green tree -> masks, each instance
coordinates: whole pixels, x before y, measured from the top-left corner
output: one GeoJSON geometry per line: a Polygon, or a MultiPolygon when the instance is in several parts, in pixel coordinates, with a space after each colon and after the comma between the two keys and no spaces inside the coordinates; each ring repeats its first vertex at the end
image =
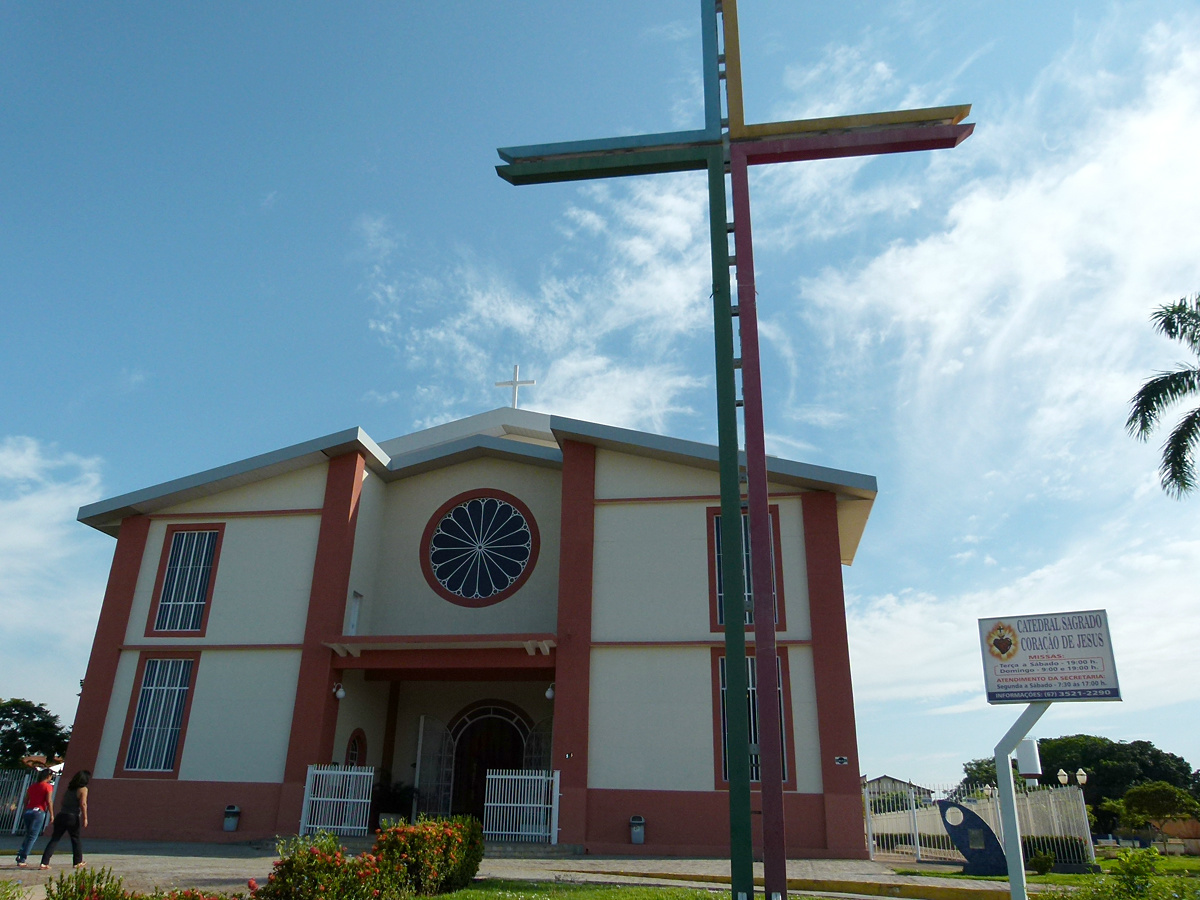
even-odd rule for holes
{"type": "Polygon", "coordinates": [[[1145,827],[1148,822],[1144,817],[1127,809],[1122,799],[1103,799],[1095,808],[1096,830],[1100,833],[1110,834],[1119,828],[1130,830],[1137,830],[1145,827]]]}
{"type": "Polygon", "coordinates": [[[19,698],[13,698],[0,702],[0,768],[19,768],[23,757],[33,755],[44,755],[48,760],[64,756],[70,735],[62,726],[58,718],[43,705],[19,698]]]}
{"type": "Polygon", "coordinates": [[[1143,817],[1155,828],[1161,838],[1163,834],[1163,827],[1169,821],[1190,818],[1200,813],[1200,806],[1186,791],[1163,781],[1153,781],[1131,787],[1121,800],[1126,810],[1143,817]]]}
{"type": "Polygon", "coordinates": [[[1193,769],[1185,758],[1160,750],[1150,741],[1117,742],[1101,736],[1079,734],[1039,740],[1039,751],[1043,773],[1040,781],[1044,784],[1057,785],[1057,772],[1061,769],[1071,774],[1073,783],[1075,772],[1082,768],[1087,774],[1087,782],[1083,789],[1085,802],[1100,812],[1100,804],[1107,799],[1121,799],[1132,785],[1150,781],[1163,781],[1187,791],[1193,784],[1193,769]]]}
{"type": "MultiPolygon", "coordinates": [[[[1148,379],[1131,401],[1131,411],[1126,423],[1126,429],[1139,440],[1147,440],[1168,408],[1190,396],[1200,396],[1200,366],[1181,364],[1174,371],[1160,372],[1148,379]]],[[[1163,489],[1170,495],[1178,498],[1192,491],[1196,485],[1194,450],[1200,438],[1200,407],[1188,411],[1180,420],[1163,445],[1159,471],[1163,489]]],[[[1169,338],[1179,341],[1200,358],[1200,294],[1158,308],[1151,316],[1155,329],[1169,338]]]]}

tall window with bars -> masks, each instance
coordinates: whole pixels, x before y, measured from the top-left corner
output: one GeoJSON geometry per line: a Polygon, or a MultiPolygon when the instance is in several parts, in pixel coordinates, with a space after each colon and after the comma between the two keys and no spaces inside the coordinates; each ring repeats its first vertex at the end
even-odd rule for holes
{"type": "MultiPolygon", "coordinates": [[[[721,562],[722,544],[722,517],[718,506],[708,510],[708,538],[710,562],[710,618],[713,631],[723,630],[724,625],[724,580],[721,562]]],[[[772,569],[772,586],[776,625],[778,630],[784,630],[783,613],[781,605],[782,567],[779,532],[779,507],[774,505],[769,508],[772,569]]],[[[751,549],[748,514],[744,510],[741,517],[742,535],[742,566],[744,593],[745,625],[750,626],[754,625],[751,549]]]]}
{"type": "Polygon", "coordinates": [[[146,659],[135,712],[126,750],[123,767],[126,772],[169,773],[174,770],[192,682],[195,658],[146,659]]]}
{"type": "MultiPolygon", "coordinates": [[[[719,655],[717,662],[720,702],[721,764],[722,781],[728,783],[728,715],[726,658],[719,655]]],[[[747,678],[747,710],[749,721],[749,742],[753,748],[759,744],[759,708],[758,697],[757,660],[755,656],[746,656],[747,678]]],[[[781,663],[777,670],[779,712],[781,727],[781,755],[783,770],[782,776],[785,784],[789,781],[788,750],[787,732],[790,727],[790,716],[785,716],[784,667],[781,663]]],[[[761,782],[761,771],[760,754],[752,752],[750,756],[750,777],[752,782],[761,782]]]]}
{"type": "Polygon", "coordinates": [[[203,632],[212,591],[214,574],[223,531],[220,526],[178,527],[169,532],[166,553],[160,569],[159,581],[149,634],[156,633],[203,632]]]}

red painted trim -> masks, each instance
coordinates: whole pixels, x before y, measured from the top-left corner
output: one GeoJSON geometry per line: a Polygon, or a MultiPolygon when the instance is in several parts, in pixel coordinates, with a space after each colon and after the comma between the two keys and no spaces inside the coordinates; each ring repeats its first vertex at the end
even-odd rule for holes
{"type": "MultiPolygon", "coordinates": [[[[783,695],[783,720],[781,724],[785,746],[788,777],[783,783],[784,790],[796,791],[796,757],[789,662],[786,647],[778,647],[778,656],[783,695]]],[[[714,783],[715,790],[728,792],[728,782],[724,779],[722,769],[722,732],[720,710],[720,690],[719,659],[724,656],[724,647],[712,647],[710,654],[710,663],[712,692],[714,783]]],[[[757,794],[759,782],[751,782],[752,793],[757,794]]],[[[747,657],[755,657],[754,648],[747,646],[747,657]]],[[[761,673],[758,681],[761,685],[761,673]]]]}
{"type": "Polygon", "coordinates": [[[343,764],[347,766],[353,765],[358,766],[363,766],[367,765],[366,761],[367,751],[367,741],[365,732],[360,728],[356,728],[352,732],[348,739],[343,764]],[[352,763],[350,757],[350,752],[353,745],[357,740],[358,748],[357,760],[352,763]]]}
{"type": "Polygon", "coordinates": [[[561,443],[563,456],[558,605],[557,613],[556,687],[552,742],[554,756],[553,767],[561,772],[560,843],[583,843],[587,833],[587,780],[589,735],[590,671],[595,511],[596,447],[568,439],[561,443]]]}
{"type": "Polygon", "coordinates": [[[152,643],[123,644],[118,648],[123,651],[139,651],[152,648],[158,650],[183,650],[192,649],[215,650],[298,650],[303,649],[304,644],[228,644],[210,643],[197,641],[182,643],[161,643],[156,641],[152,643]]]}
{"type": "Polygon", "coordinates": [[[167,528],[162,547],[149,613],[143,635],[148,638],[196,637],[201,639],[205,635],[218,573],[218,566],[225,528],[225,522],[170,525],[167,528]],[[200,628],[196,630],[157,630],[153,627],[158,615],[164,582],[174,537],[177,532],[217,531],[216,545],[213,555],[200,628]]]}
{"type": "Polygon", "coordinates": [[[236,518],[271,517],[302,516],[320,516],[323,510],[319,508],[299,508],[291,509],[256,510],[242,511],[209,511],[193,513],[179,513],[149,514],[148,518],[155,520],[177,520],[205,518],[210,519],[217,518],[221,519],[236,518]]]}
{"type": "Polygon", "coordinates": [[[514,495],[497,489],[485,488],[466,491],[446,501],[431,517],[427,523],[421,539],[419,553],[421,569],[430,588],[441,598],[456,605],[474,608],[487,607],[503,601],[517,592],[526,582],[536,566],[540,548],[540,535],[535,518],[526,504],[514,495]],[[439,524],[451,510],[471,500],[487,498],[496,499],[511,504],[523,516],[529,528],[531,540],[530,557],[520,575],[505,589],[484,599],[469,599],[456,595],[442,586],[433,573],[430,557],[430,542],[439,524]]]}
{"type": "Polygon", "coordinates": [[[842,578],[836,497],[830,492],[812,491],[802,497],[805,548],[808,574],[809,604],[822,779],[829,814],[827,818],[827,845],[830,849],[849,852],[864,847],[864,841],[855,717],[842,578]],[[847,757],[848,765],[836,765],[834,759],[839,756],[847,757]]]}
{"type": "MultiPolygon", "coordinates": [[[[724,647],[723,640],[716,638],[699,640],[677,641],[659,641],[655,640],[643,641],[594,641],[591,647],[638,647],[642,648],[659,647],[683,647],[687,646],[706,647],[724,647]]],[[[808,639],[792,638],[790,639],[777,639],[776,646],[803,645],[810,645],[812,641],[808,639]]],[[[747,632],[747,642],[753,644],[753,633],[747,632]]]]}
{"type": "Polygon", "coordinates": [[[866,129],[862,131],[836,134],[816,134],[799,137],[777,137],[734,143],[730,149],[734,156],[744,156],[746,164],[753,165],[821,159],[828,159],[954,148],[973,132],[974,123],[954,125],[938,125],[866,129]]]}
{"type": "Polygon", "coordinates": [[[109,707],[122,645],[126,637],[135,590],[145,551],[151,522],[147,516],[134,516],[122,520],[98,624],[74,722],[65,765],[67,771],[95,770],[103,730],[109,707]]]}
{"type": "MultiPolygon", "coordinates": [[[[635,497],[595,498],[596,505],[643,503],[711,502],[720,500],[720,495],[672,495],[635,497]]],[[[799,498],[803,495],[806,491],[792,491],[790,492],[773,492],[769,494],[770,499],[799,498]]]]}
{"type": "MultiPolygon", "coordinates": [[[[158,781],[94,778],[90,786],[97,803],[89,812],[88,838],[102,839],[240,843],[259,840],[274,840],[277,834],[276,811],[294,807],[292,834],[298,824],[303,785],[299,796],[291,797],[291,786],[274,783],[194,781],[158,781]],[[223,832],[224,806],[237,805],[241,811],[238,832],[223,832]]],[[[580,841],[589,855],[715,857],[728,853],[728,805],[725,793],[715,792],[592,789],[586,791],[587,841],[580,841]],[[630,844],[629,817],[638,814],[646,817],[646,845],[630,844]]],[[[784,795],[789,859],[834,858],[867,859],[866,851],[830,851],[824,847],[825,813],[820,794],[788,794],[784,795]]],[[[754,840],[758,847],[762,838],[757,832],[754,840]]],[[[760,816],[754,815],[756,832],[760,816]]]]}
{"type": "MultiPolygon", "coordinates": [[[[591,855],[720,857],[728,855],[729,815],[727,793],[715,791],[679,791],[592,789],[587,791],[587,840],[583,842],[586,852],[591,855]],[[633,814],[645,817],[645,845],[633,845],[630,841],[629,819],[633,814]]],[[[783,797],[787,856],[792,859],[815,858],[867,859],[865,845],[858,850],[831,850],[825,846],[825,806],[821,795],[790,792],[783,797]]],[[[753,841],[756,848],[762,847],[759,794],[753,794],[753,841]]]]}
{"type": "Polygon", "coordinates": [[[517,669],[554,669],[557,649],[552,649],[549,656],[539,654],[531,656],[521,648],[474,648],[470,649],[425,649],[365,650],[357,657],[350,656],[337,658],[331,663],[337,670],[362,669],[388,669],[401,670],[413,668],[430,669],[449,669],[460,668],[483,669],[494,668],[517,669]]]}
{"type": "Polygon", "coordinates": [[[355,452],[332,459],[329,464],[308,611],[290,738],[284,773],[285,795],[280,796],[279,828],[294,831],[299,821],[291,822],[291,811],[298,790],[301,798],[308,765],[329,762],[332,758],[338,704],[333,695],[333,652],[323,642],[336,640],[342,631],[365,462],[361,455],[355,452]]]}
{"type": "MultiPolygon", "coordinates": [[[[717,565],[714,520],[720,516],[720,506],[706,507],[710,632],[724,634],[724,627],[718,620],[717,577],[717,565]]],[[[777,608],[776,632],[786,631],[786,606],[784,592],[784,579],[781,532],[780,527],[780,509],[778,505],[770,505],[769,512],[773,537],[773,563],[775,571],[775,589],[777,608]]],[[[747,626],[746,636],[748,641],[753,639],[753,626],[747,626]]]]}
{"type": "MultiPolygon", "coordinates": [[[[215,843],[234,843],[268,839],[272,841],[279,832],[276,828],[276,811],[280,805],[283,786],[278,783],[192,781],[169,781],[126,778],[109,779],[93,778],[89,786],[92,802],[89,806],[89,821],[85,839],[176,841],[215,843]],[[238,831],[223,832],[224,810],[227,805],[236,805],[241,809],[238,831]]],[[[297,806],[293,834],[299,822],[299,810],[297,806]]]]}
{"type": "Polygon", "coordinates": [[[343,645],[400,643],[405,644],[430,643],[455,643],[476,645],[497,642],[555,641],[557,637],[556,633],[472,633],[468,634],[423,634],[401,635],[359,635],[339,637],[336,642],[343,645]]]}
{"type": "Polygon", "coordinates": [[[115,777],[159,780],[177,779],[186,740],[186,735],[191,709],[195,694],[195,688],[201,657],[201,651],[162,651],[154,649],[142,651],[139,655],[115,767],[115,777]],[[156,771],[127,770],[125,766],[130,738],[143,683],[146,662],[151,659],[189,659],[193,661],[183,715],[172,768],[170,772],[156,771]]]}
{"type": "Polygon", "coordinates": [[[368,681],[394,681],[399,678],[406,682],[413,681],[433,681],[510,682],[514,681],[531,682],[542,682],[548,685],[555,677],[555,669],[552,664],[541,669],[479,669],[465,668],[407,669],[400,671],[393,669],[364,669],[364,679],[368,681]]]}

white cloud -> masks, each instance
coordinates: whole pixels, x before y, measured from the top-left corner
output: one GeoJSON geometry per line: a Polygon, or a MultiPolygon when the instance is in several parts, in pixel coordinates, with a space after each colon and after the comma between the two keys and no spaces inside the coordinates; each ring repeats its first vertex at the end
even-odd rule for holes
{"type": "Polygon", "coordinates": [[[991,587],[950,596],[913,592],[888,595],[852,606],[849,625],[857,697],[866,704],[909,697],[931,700],[968,700],[970,695],[982,695],[982,669],[976,620],[981,617],[1107,609],[1125,708],[1143,710],[1200,700],[1200,680],[1177,677],[1191,667],[1196,644],[1200,643],[1200,618],[1195,615],[1198,598],[1195,575],[1200,569],[1200,536],[1177,537],[1178,526],[1189,517],[1180,509],[1166,526],[1152,530],[1132,519],[1101,527],[1093,534],[1082,534],[1057,561],[991,587]]]}
{"type": "Polygon", "coordinates": [[[586,185],[564,215],[562,259],[546,269],[531,289],[516,284],[512,277],[462,255],[448,273],[436,278],[413,272],[393,271],[390,261],[396,242],[384,220],[364,219],[361,228],[370,261],[366,288],[376,308],[370,327],[414,368],[437,380],[443,408],[496,402],[490,385],[515,362],[538,379],[537,388],[523,394],[522,405],[629,426],[663,428],[668,414],[692,411],[686,394],[705,382],[689,374],[680,357],[710,326],[711,292],[705,181],[701,178],[683,176],[636,179],[616,190],[607,185],[586,185]]]}
{"type": "Polygon", "coordinates": [[[1200,567],[1195,501],[1168,501],[1157,487],[1155,450],[1130,440],[1123,428],[1130,398],[1143,378],[1185,354],[1152,333],[1150,309],[1200,287],[1200,257],[1195,250],[1195,198],[1200,192],[1194,149],[1200,141],[1200,21],[1193,18],[1149,30],[1132,65],[1106,66],[1112,36],[1101,33],[1067,53],[1044,72],[1032,94],[1000,120],[983,121],[953,161],[930,165],[920,196],[936,197],[950,173],[957,179],[940,230],[883,245],[873,256],[835,264],[801,282],[795,317],[819,334],[820,366],[837,374],[822,404],[845,410],[858,430],[871,421],[888,453],[877,456],[883,494],[875,515],[888,516],[883,546],[866,541],[848,581],[872,585],[850,604],[850,634],[864,758],[894,759],[896,743],[951,750],[956,761],[985,755],[1009,723],[1006,710],[985,710],[975,619],[986,615],[1101,608],[1109,611],[1123,704],[1065,704],[1053,714],[1068,727],[1122,738],[1149,737],[1165,749],[1194,758],[1198,749],[1194,727],[1144,734],[1148,722],[1200,700],[1200,681],[1186,678],[1200,633],[1195,573],[1200,567]],[[911,566],[912,560],[958,540],[965,544],[947,565],[911,566]],[[904,707],[914,723],[887,718],[904,707]]]}
{"type": "Polygon", "coordinates": [[[5,651],[0,656],[0,697],[22,697],[47,704],[69,726],[74,714],[78,679],[83,677],[103,593],[106,571],[113,543],[76,523],[78,507],[96,500],[100,491],[99,461],[64,452],[28,437],[11,436],[0,439],[0,617],[5,623],[5,651]]]}

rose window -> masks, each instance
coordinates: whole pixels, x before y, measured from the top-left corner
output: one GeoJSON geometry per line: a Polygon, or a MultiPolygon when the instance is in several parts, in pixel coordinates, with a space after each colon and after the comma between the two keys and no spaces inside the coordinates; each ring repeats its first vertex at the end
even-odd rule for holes
{"type": "Polygon", "coordinates": [[[519,589],[531,572],[537,557],[538,539],[536,524],[528,508],[516,497],[497,490],[483,490],[460,495],[447,503],[430,519],[422,543],[422,567],[431,586],[443,598],[460,605],[483,606],[499,602],[519,589]]]}

